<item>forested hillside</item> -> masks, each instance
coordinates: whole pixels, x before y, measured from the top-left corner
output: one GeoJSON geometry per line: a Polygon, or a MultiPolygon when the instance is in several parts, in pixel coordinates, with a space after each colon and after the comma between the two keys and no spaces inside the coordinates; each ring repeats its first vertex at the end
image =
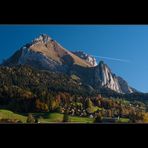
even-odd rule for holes
{"type": "Polygon", "coordinates": [[[101,89],[97,91],[90,86],[83,84],[77,76],[73,75],[69,76],[64,74],[46,71],[40,71],[27,66],[6,67],[0,66],[0,107],[4,109],[8,109],[18,113],[41,112],[45,113],[46,112],[52,112],[65,113],[65,112],[69,115],[73,116],[86,117],[92,116],[92,118],[96,119],[95,122],[101,121],[102,117],[106,117],[115,118],[119,117],[126,118],[130,119],[131,122],[141,122],[145,120],[147,108],[147,104],[142,102],[137,101],[127,96],[127,100],[123,95],[119,94],[107,89],[101,89]],[[111,94],[107,98],[107,94],[111,94]],[[132,99],[132,101],[129,100],[132,99]]]}

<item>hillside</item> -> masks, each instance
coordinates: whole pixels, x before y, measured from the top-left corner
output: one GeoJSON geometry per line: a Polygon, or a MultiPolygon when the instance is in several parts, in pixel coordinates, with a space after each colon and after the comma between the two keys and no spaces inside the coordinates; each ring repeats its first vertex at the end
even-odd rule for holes
{"type": "MultiPolygon", "coordinates": [[[[134,121],[131,122],[141,122],[144,117],[148,107],[145,98],[144,101],[141,99],[142,102],[136,101],[142,97],[142,95],[135,94],[128,94],[127,99],[124,94],[119,94],[105,88],[97,91],[90,86],[82,83],[80,78],[74,75],[69,76],[61,73],[45,71],[41,71],[36,69],[34,69],[28,66],[21,66],[10,67],[0,66],[0,109],[7,109],[21,114],[33,112],[39,113],[54,113],[54,112],[62,114],[66,112],[71,116],[76,116],[79,118],[87,117],[92,116],[93,119],[97,118],[98,115],[104,117],[115,118],[119,117],[123,118],[127,118],[134,121]],[[133,97],[137,96],[137,98],[133,97]]],[[[71,119],[78,121],[78,120],[71,117],[71,119]]],[[[109,120],[109,118],[104,121],[109,120]]]]}

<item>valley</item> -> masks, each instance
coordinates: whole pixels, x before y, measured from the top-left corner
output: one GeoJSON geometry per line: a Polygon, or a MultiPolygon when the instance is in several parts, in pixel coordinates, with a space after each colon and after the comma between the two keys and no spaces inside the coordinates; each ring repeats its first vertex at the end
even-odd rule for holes
{"type": "MultiPolygon", "coordinates": [[[[63,122],[63,117],[64,115],[60,113],[30,113],[36,118],[38,118],[37,122],[32,123],[35,124],[52,124],[56,123],[63,124],[68,123],[79,124],[81,123],[86,124],[90,124],[95,123],[93,118],[87,117],[71,116],[69,116],[68,122],[63,122]]],[[[11,111],[7,110],[0,110],[0,124],[5,123],[20,124],[30,124],[27,120],[28,116],[27,115],[23,115],[17,114],[11,111]]],[[[101,119],[105,122],[103,123],[129,123],[129,119],[127,118],[121,118],[119,119],[104,117],[104,119],[101,119]]]]}
{"type": "Polygon", "coordinates": [[[102,61],[97,63],[95,57],[80,51],[72,52],[64,48],[56,41],[44,34],[42,34],[37,38],[23,46],[18,50],[9,58],[0,65],[0,123],[54,123],[96,123],[148,123],[148,93],[143,93],[130,86],[127,81],[113,73],[107,64],[102,61]]]}

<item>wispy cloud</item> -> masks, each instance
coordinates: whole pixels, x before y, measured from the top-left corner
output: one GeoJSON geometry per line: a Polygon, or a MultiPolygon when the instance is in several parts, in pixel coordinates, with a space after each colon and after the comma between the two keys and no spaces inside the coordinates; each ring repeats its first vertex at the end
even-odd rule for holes
{"type": "Polygon", "coordinates": [[[105,59],[109,60],[123,62],[128,63],[132,62],[130,60],[117,58],[107,57],[95,55],[91,55],[98,58],[105,59]]]}

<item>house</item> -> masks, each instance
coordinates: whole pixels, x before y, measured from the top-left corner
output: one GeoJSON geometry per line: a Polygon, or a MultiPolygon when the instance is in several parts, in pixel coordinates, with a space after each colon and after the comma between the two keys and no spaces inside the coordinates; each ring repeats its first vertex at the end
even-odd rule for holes
{"type": "Polygon", "coordinates": [[[89,117],[89,118],[93,118],[93,117],[92,113],[89,117]]]}

